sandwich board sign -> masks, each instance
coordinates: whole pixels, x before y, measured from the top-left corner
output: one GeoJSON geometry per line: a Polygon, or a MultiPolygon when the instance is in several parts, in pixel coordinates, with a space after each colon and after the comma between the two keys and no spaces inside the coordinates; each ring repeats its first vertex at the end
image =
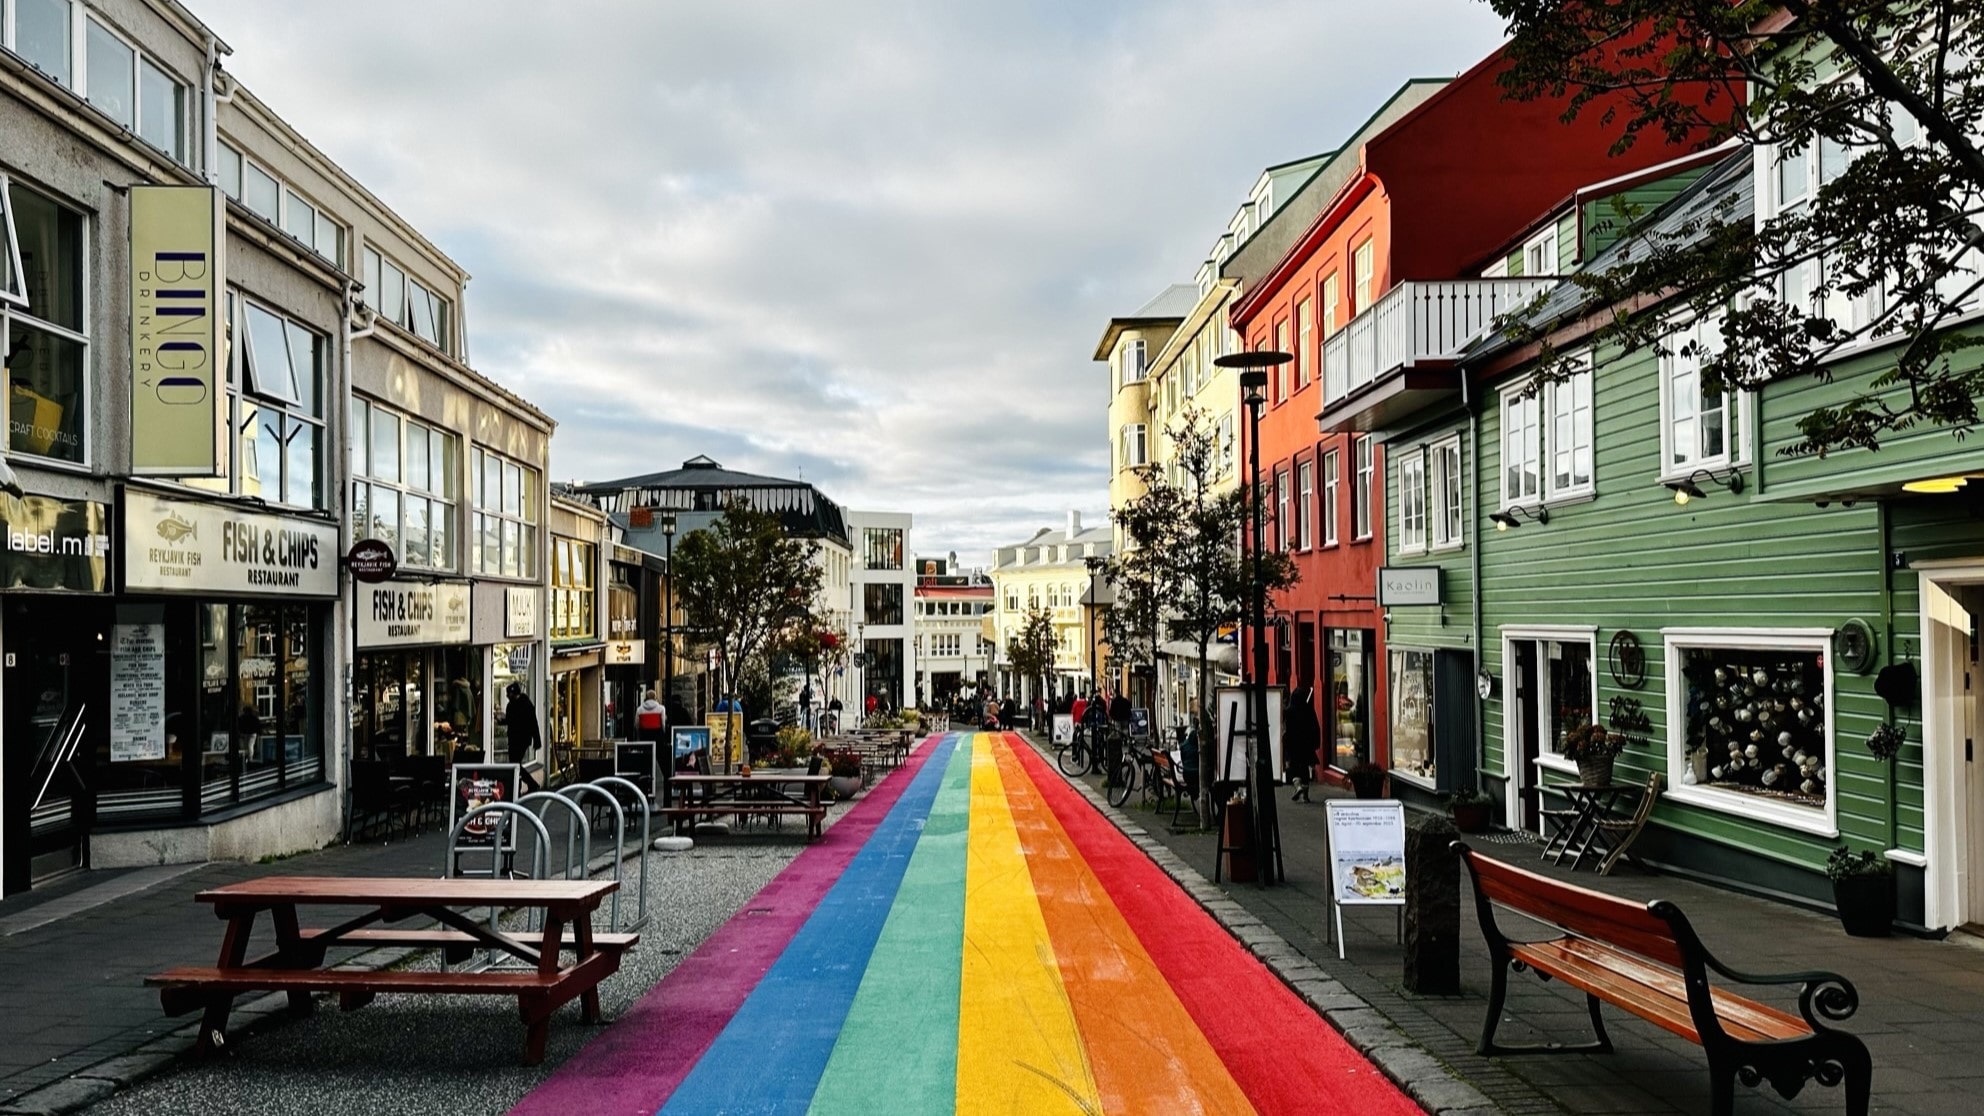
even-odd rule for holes
{"type": "Polygon", "coordinates": [[[1404,804],[1398,800],[1330,800],[1325,803],[1330,897],[1340,960],[1344,957],[1342,908],[1346,906],[1392,906],[1404,908],[1406,880],[1404,804]]]}

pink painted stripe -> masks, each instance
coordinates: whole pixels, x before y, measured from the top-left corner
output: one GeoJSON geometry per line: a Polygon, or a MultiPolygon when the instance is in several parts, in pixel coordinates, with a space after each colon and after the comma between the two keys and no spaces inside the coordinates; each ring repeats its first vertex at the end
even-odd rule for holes
{"type": "Polygon", "coordinates": [[[933,750],[925,741],[900,768],[884,779],[744,906],[747,912],[736,916],[511,1110],[513,1116],[552,1116],[580,1111],[603,1116],[653,1116],[713,1043],[906,789],[933,750]]]}

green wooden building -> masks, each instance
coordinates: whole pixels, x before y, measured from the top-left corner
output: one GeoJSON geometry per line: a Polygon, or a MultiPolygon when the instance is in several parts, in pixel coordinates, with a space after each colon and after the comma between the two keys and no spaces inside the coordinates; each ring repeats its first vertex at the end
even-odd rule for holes
{"type": "MultiPolygon", "coordinates": [[[[1472,737],[1479,779],[1507,825],[1537,831],[1554,782],[1576,781],[1575,767],[1559,754],[1565,731],[1592,719],[1630,737],[1615,781],[1661,779],[1660,798],[1637,850],[1664,867],[1812,903],[1831,902],[1821,865],[1837,845],[1880,850],[1895,867],[1902,922],[1937,930],[1984,921],[1984,763],[1972,762],[1978,726],[1976,614],[1984,607],[1984,485],[1961,482],[1984,473],[1984,441],[1922,427],[1867,450],[1787,457],[1800,415],[1863,390],[1887,364],[1899,339],[1875,340],[1837,359],[1832,382],[1784,382],[1753,393],[1706,398],[1682,340],[1718,341],[1719,321],[1676,318],[1659,350],[1581,352],[1587,371],[1535,389],[1533,350],[1492,336],[1445,364],[1396,370],[1322,413],[1323,429],[1380,432],[1388,461],[1388,563],[1378,588],[1386,608],[1393,729],[1425,716],[1436,734],[1472,737]],[[1896,761],[1877,759],[1866,741],[1885,722],[1907,739],[1896,761]]],[[[1610,213],[1655,206],[1624,239],[1582,233],[1600,200],[1580,197],[1538,220],[1531,237],[1552,233],[1561,267],[1607,268],[1645,228],[1675,229],[1713,208],[1746,217],[1784,204],[1795,183],[1768,154],[1740,149],[1612,186],[1610,213]]],[[[1562,283],[1540,311],[1574,354],[1583,314],[1582,289],[1562,283]]],[[[1494,276],[1549,257],[1526,241],[1483,266],[1494,276]]]]}

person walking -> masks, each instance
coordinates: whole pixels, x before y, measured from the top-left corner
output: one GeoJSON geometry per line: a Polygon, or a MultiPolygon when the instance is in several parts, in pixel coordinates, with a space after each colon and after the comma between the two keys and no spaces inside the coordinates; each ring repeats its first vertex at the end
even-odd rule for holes
{"type": "Polygon", "coordinates": [[[518,684],[513,682],[506,687],[507,702],[504,715],[508,762],[518,765],[525,793],[534,793],[541,788],[531,773],[528,765],[531,753],[542,745],[541,731],[534,703],[518,684]]]}
{"type": "Polygon", "coordinates": [[[1288,698],[1283,717],[1283,766],[1286,777],[1298,785],[1290,801],[1310,801],[1310,788],[1321,742],[1321,728],[1314,706],[1314,686],[1305,686],[1288,698]]]}
{"type": "Polygon", "coordinates": [[[657,698],[652,688],[643,691],[643,699],[636,711],[636,728],[638,739],[659,742],[664,740],[667,721],[666,708],[657,698]]]}

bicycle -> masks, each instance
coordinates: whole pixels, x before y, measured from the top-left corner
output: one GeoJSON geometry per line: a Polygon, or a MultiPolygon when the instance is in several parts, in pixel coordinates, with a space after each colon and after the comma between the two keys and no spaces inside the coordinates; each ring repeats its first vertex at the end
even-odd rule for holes
{"type": "Polygon", "coordinates": [[[1077,724],[1071,741],[1057,748],[1057,765],[1065,775],[1076,778],[1086,775],[1094,768],[1096,758],[1087,725],[1077,724]]]}
{"type": "Polygon", "coordinates": [[[1139,746],[1135,740],[1119,741],[1119,750],[1112,777],[1107,783],[1110,803],[1120,808],[1126,804],[1132,792],[1143,788],[1146,803],[1156,778],[1148,745],[1139,746]]]}

